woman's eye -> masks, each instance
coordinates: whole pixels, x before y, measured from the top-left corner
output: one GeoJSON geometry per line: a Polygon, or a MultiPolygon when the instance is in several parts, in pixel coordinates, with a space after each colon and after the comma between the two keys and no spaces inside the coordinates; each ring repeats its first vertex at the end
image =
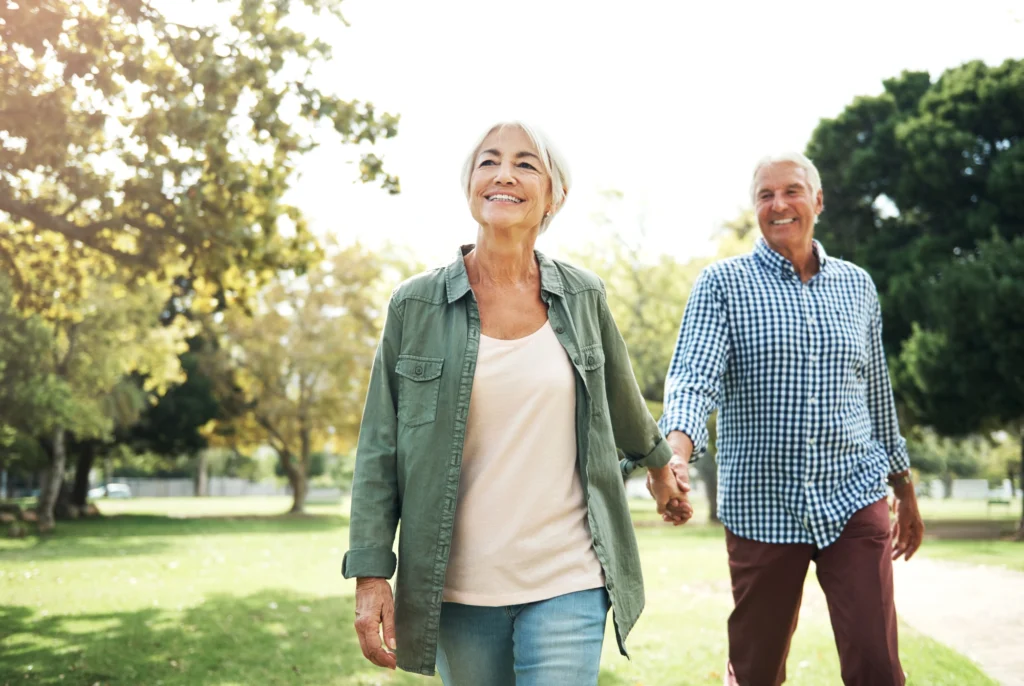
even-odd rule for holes
{"type": "Polygon", "coordinates": [[[480,162],[479,167],[488,166],[496,164],[493,160],[484,160],[480,162]]]}
{"type": "Polygon", "coordinates": [[[518,166],[532,170],[537,170],[534,166],[527,162],[520,162],[518,166]]]}

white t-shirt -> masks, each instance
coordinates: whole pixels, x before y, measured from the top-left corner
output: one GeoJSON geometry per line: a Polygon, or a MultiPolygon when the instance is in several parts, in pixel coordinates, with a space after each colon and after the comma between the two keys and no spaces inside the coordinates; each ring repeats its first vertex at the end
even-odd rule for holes
{"type": "Polygon", "coordinates": [[[604,585],[604,574],[594,551],[577,460],[574,369],[547,321],[538,331],[518,340],[502,340],[481,336],[468,417],[455,522],[443,597],[446,601],[479,606],[502,606],[533,602],[604,585]]]}

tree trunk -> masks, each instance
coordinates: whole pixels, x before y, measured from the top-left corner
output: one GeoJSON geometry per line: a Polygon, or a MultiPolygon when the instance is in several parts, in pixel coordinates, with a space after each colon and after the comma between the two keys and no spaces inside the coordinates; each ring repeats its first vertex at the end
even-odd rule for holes
{"type": "Polygon", "coordinates": [[[293,504],[288,513],[299,514],[304,512],[305,502],[308,491],[308,485],[306,465],[305,461],[296,462],[289,453],[280,453],[281,465],[288,479],[293,495],[293,504]]]}
{"type": "Polygon", "coordinates": [[[208,458],[206,450],[200,450],[198,453],[198,458],[195,482],[195,496],[200,497],[208,496],[208,458]]]}
{"type": "Polygon", "coordinates": [[[943,499],[952,499],[952,490],[953,474],[948,469],[943,472],[941,479],[943,484],[944,490],[943,499]]]}
{"type": "Polygon", "coordinates": [[[82,443],[76,463],[75,479],[70,498],[71,504],[83,509],[86,507],[89,487],[89,478],[95,459],[95,445],[90,442],[82,443]]]}
{"type": "Polygon", "coordinates": [[[708,521],[714,523],[720,522],[717,515],[717,494],[718,490],[717,467],[716,460],[710,455],[705,455],[696,462],[696,467],[703,483],[706,491],[709,504],[709,510],[708,521]]]}
{"type": "Polygon", "coordinates": [[[41,475],[41,491],[37,507],[39,532],[45,533],[53,530],[55,526],[55,508],[62,486],[66,461],[65,440],[65,429],[61,427],[53,431],[50,463],[41,475]]]}

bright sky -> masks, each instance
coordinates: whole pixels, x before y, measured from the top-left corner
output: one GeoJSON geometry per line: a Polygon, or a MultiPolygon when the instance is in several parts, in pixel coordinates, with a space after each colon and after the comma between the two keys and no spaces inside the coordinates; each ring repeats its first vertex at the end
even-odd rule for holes
{"type": "Polygon", "coordinates": [[[521,0],[497,3],[478,0],[348,0],[343,4],[350,29],[339,25],[322,34],[335,46],[333,63],[323,73],[324,86],[346,98],[372,101],[378,108],[402,115],[398,137],[379,147],[389,170],[401,176],[402,194],[393,198],[375,187],[355,184],[354,152],[337,145],[323,147],[306,158],[292,200],[304,210],[317,231],[374,244],[387,239],[410,246],[429,265],[449,260],[459,243],[472,242],[476,234],[459,182],[461,165],[477,135],[496,121],[520,117],[546,130],[568,159],[575,179],[567,203],[537,247],[555,255],[594,236],[593,214],[603,209],[600,190],[622,190],[628,204],[619,231],[635,234],[638,214],[644,213],[648,239],[658,250],[684,257],[707,252],[710,233],[746,206],[751,167],[762,154],[804,148],[819,119],[836,116],[856,95],[880,93],[882,80],[906,70],[928,70],[935,78],[945,69],[975,58],[992,64],[1024,56],[1024,7],[1019,0],[974,0],[968,3],[943,3],[932,0],[864,0],[854,3],[791,0],[785,3],[719,2],[521,0]]]}

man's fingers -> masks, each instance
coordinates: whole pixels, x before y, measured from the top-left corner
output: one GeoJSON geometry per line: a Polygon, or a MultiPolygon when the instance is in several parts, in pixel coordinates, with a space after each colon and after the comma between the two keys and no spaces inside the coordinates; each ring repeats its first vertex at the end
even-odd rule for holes
{"type": "Polygon", "coordinates": [[[907,543],[904,555],[904,559],[909,561],[919,548],[923,541],[923,532],[915,529],[912,532],[907,543]]]}

